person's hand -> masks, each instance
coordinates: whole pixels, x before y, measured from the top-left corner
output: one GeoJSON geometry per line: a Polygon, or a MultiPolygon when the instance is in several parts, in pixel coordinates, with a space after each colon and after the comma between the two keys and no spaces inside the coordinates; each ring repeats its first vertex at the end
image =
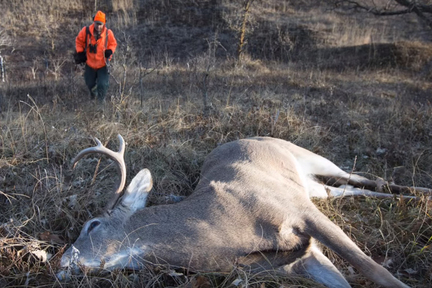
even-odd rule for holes
{"type": "Polygon", "coordinates": [[[110,57],[113,53],[111,49],[107,49],[106,51],[105,49],[105,58],[107,59],[111,58],[110,57]]]}
{"type": "Polygon", "coordinates": [[[85,52],[79,52],[75,54],[75,63],[78,64],[85,63],[87,59],[86,54],[85,52]]]}

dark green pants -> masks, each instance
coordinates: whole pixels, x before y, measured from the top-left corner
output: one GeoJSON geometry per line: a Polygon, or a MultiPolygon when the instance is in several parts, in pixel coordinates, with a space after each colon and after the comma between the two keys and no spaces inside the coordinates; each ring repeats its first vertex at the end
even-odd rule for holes
{"type": "Polygon", "coordinates": [[[108,70],[106,66],[102,68],[98,69],[94,69],[86,65],[84,75],[85,82],[90,91],[91,98],[95,100],[96,96],[98,100],[102,102],[104,101],[107,91],[109,87],[109,77],[108,70]]]}

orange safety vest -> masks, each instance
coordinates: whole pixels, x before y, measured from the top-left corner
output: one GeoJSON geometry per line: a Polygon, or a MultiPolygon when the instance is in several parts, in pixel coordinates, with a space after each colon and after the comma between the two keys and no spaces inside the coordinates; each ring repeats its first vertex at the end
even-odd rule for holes
{"type": "Polygon", "coordinates": [[[85,27],[81,30],[76,38],[76,52],[80,53],[86,51],[87,60],[86,63],[88,66],[94,69],[99,69],[106,66],[106,61],[111,59],[105,59],[105,50],[111,49],[114,54],[117,44],[117,42],[112,31],[105,26],[104,27],[98,40],[95,39],[94,34],[94,23],[89,26],[85,27]],[[91,53],[89,47],[90,43],[92,45],[97,45],[96,53],[91,53]]]}

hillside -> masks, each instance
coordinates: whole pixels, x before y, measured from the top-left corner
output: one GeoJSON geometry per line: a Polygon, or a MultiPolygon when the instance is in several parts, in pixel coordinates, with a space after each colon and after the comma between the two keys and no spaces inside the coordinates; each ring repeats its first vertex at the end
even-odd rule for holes
{"type": "MultiPolygon", "coordinates": [[[[107,159],[85,158],[74,171],[69,162],[80,150],[95,145],[91,137],[96,137],[113,149],[117,149],[116,135],[121,134],[127,142],[126,158],[128,181],[142,168],[150,168],[155,181],[150,205],[166,204],[168,195],[188,196],[196,185],[205,156],[218,145],[233,140],[257,135],[277,137],[291,141],[331,160],[346,171],[354,171],[372,179],[378,177],[406,186],[432,187],[432,110],[430,62],[432,58],[432,34],[414,14],[380,17],[365,13],[336,9],[325,1],[254,0],[246,22],[244,52],[240,61],[237,56],[240,29],[244,13],[240,1],[214,0],[137,0],[65,1],[41,0],[19,1],[0,1],[0,56],[4,58],[5,80],[0,87],[0,287],[32,286],[91,287],[142,287],[147,286],[226,287],[239,278],[254,287],[316,287],[314,283],[301,279],[270,278],[262,275],[247,275],[235,270],[229,275],[198,275],[176,276],[168,271],[118,271],[107,276],[77,277],[69,284],[59,283],[55,277],[61,255],[78,236],[84,222],[100,213],[116,180],[116,171],[107,159]],[[113,30],[119,44],[112,63],[108,104],[102,112],[91,100],[83,79],[83,67],[72,62],[75,37],[81,28],[91,23],[91,15],[99,9],[107,13],[107,26],[113,30]],[[50,259],[40,259],[40,252],[50,259]]],[[[317,206],[347,233],[360,248],[411,287],[432,287],[432,225],[430,200],[412,201],[397,197],[385,200],[359,198],[316,201],[317,206]]],[[[353,287],[375,287],[330,250],[325,252],[346,277],[353,287]]]]}

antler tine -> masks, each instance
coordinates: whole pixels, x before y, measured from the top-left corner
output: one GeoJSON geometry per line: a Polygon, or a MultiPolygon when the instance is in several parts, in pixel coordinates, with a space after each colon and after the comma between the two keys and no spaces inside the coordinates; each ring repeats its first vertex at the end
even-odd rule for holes
{"type": "Polygon", "coordinates": [[[99,153],[105,155],[106,155],[116,162],[120,171],[120,182],[118,186],[115,191],[114,196],[107,205],[106,209],[107,211],[111,210],[114,206],[117,200],[120,196],[126,182],[126,167],[124,159],[125,145],[123,137],[119,133],[118,137],[120,145],[118,152],[115,152],[107,148],[103,145],[99,139],[94,138],[97,143],[97,146],[87,148],[81,151],[72,161],[73,168],[75,168],[77,162],[85,156],[89,154],[95,153],[99,153]]]}

